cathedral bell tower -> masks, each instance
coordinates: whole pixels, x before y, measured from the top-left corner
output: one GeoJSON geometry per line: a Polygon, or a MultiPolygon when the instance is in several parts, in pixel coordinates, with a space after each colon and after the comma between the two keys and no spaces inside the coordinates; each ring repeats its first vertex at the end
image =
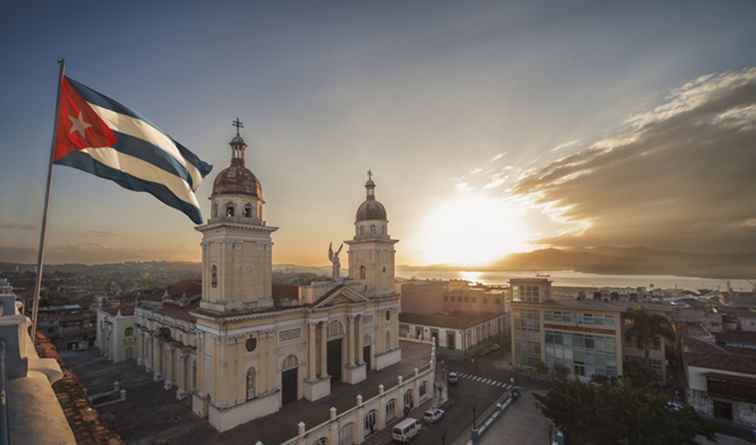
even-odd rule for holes
{"type": "Polygon", "coordinates": [[[368,297],[394,294],[395,260],[395,250],[394,245],[399,240],[391,239],[388,233],[388,220],[385,208],[375,197],[375,189],[376,185],[372,177],[372,172],[368,170],[368,179],[365,185],[366,193],[366,199],[359,207],[356,213],[355,226],[355,235],[353,239],[345,241],[349,248],[349,278],[353,280],[364,281],[366,288],[365,292],[368,297]]]}
{"type": "Polygon", "coordinates": [[[272,291],[272,233],[278,228],[268,226],[263,218],[264,202],[261,183],[251,171],[245,167],[245,152],[247,145],[238,132],[242,125],[237,118],[234,123],[237,129],[235,136],[230,142],[232,156],[230,166],[220,172],[215,179],[211,196],[211,212],[207,224],[195,228],[202,233],[202,296],[200,308],[215,312],[242,310],[266,309],[273,306],[272,291]]]}

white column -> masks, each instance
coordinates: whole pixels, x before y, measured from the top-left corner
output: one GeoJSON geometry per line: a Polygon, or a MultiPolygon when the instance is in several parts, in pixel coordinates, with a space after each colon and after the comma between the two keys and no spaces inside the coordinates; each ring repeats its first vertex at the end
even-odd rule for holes
{"type": "Polygon", "coordinates": [[[354,316],[347,316],[347,330],[346,334],[347,342],[347,366],[351,367],[354,366],[354,316]]]}
{"type": "Polygon", "coordinates": [[[308,352],[308,379],[313,382],[316,378],[316,359],[317,361],[316,352],[318,350],[318,346],[316,343],[316,330],[315,332],[316,325],[313,323],[308,323],[308,340],[307,344],[308,352]]]}
{"type": "Polygon", "coordinates": [[[359,364],[364,364],[363,350],[364,348],[363,343],[362,320],[362,316],[359,316],[355,321],[356,328],[355,331],[357,336],[356,341],[357,346],[356,349],[357,358],[356,362],[359,364]]]}
{"type": "Polygon", "coordinates": [[[157,336],[153,336],[153,340],[152,344],[153,350],[153,380],[157,381],[161,379],[161,371],[162,369],[161,364],[162,356],[161,343],[157,336]]]}
{"type": "Polygon", "coordinates": [[[320,323],[321,339],[321,346],[320,350],[321,358],[321,362],[320,377],[325,379],[328,375],[327,370],[327,330],[325,321],[320,323]]]}
{"type": "Polygon", "coordinates": [[[185,365],[186,355],[182,350],[177,350],[177,357],[175,377],[177,390],[176,395],[178,399],[182,399],[187,390],[185,377],[186,369],[185,365]]]}
{"type": "Polygon", "coordinates": [[[165,365],[164,372],[164,387],[166,390],[171,389],[175,380],[174,373],[174,346],[169,343],[166,343],[165,348],[165,357],[164,361],[165,365]]]}
{"type": "Polygon", "coordinates": [[[140,367],[143,363],[144,347],[144,333],[141,328],[137,328],[137,352],[136,350],[137,363],[140,367]]]}

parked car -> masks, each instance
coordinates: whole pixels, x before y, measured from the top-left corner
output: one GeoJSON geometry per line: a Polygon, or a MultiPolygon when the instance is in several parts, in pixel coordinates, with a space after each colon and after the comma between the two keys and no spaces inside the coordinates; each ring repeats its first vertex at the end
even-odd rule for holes
{"type": "Polygon", "coordinates": [[[394,426],[392,430],[392,438],[395,442],[404,443],[410,442],[419,432],[421,428],[421,424],[417,419],[409,417],[403,420],[394,426]]]}
{"type": "Polygon", "coordinates": [[[442,419],[445,414],[444,410],[437,408],[432,409],[424,411],[424,420],[428,423],[435,423],[442,419]]]}
{"type": "Polygon", "coordinates": [[[459,377],[457,373],[452,371],[453,372],[449,372],[447,378],[448,383],[452,385],[456,385],[459,381],[459,377]]]}

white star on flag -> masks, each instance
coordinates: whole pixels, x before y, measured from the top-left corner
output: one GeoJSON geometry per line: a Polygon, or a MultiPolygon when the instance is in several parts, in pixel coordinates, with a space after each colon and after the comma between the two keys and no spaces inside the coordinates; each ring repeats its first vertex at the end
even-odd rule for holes
{"type": "Polygon", "coordinates": [[[84,121],[81,111],[79,111],[78,118],[74,116],[70,115],[68,116],[70,120],[72,125],[70,133],[76,132],[80,133],[82,139],[86,138],[85,137],[85,132],[87,128],[92,127],[92,125],[84,121]]]}

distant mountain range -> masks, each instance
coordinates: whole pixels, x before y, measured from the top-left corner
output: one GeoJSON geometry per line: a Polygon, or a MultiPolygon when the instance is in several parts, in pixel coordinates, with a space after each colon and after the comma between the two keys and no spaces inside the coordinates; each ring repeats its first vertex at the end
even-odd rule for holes
{"type": "Polygon", "coordinates": [[[756,253],[742,254],[704,254],[650,249],[643,247],[599,247],[590,249],[565,249],[547,248],[524,253],[511,254],[486,267],[464,267],[449,265],[437,265],[421,267],[411,266],[400,266],[410,270],[465,270],[488,271],[543,271],[570,270],[578,272],[605,274],[645,274],[691,276],[715,278],[747,278],[756,276],[756,253]]]}
{"type": "MultiPolygon", "coordinates": [[[[486,267],[468,267],[453,265],[440,265],[418,266],[402,265],[397,268],[406,271],[440,270],[447,271],[469,270],[474,271],[543,271],[569,270],[579,272],[605,274],[644,275],[648,274],[689,276],[711,278],[756,278],[756,253],[740,254],[703,254],[675,251],[658,250],[641,247],[600,247],[589,249],[565,249],[547,248],[524,253],[511,254],[486,267]]],[[[101,270],[128,269],[190,271],[199,273],[200,263],[147,261],[149,262],[128,262],[97,265],[71,264],[46,265],[47,270],[57,270],[69,272],[91,272],[97,268],[101,270]]],[[[305,266],[293,264],[275,264],[272,270],[282,273],[306,273],[323,276],[330,276],[330,266],[305,266]]],[[[18,265],[22,271],[34,268],[31,264],[5,263],[0,262],[0,273],[14,271],[18,265]]]]}

